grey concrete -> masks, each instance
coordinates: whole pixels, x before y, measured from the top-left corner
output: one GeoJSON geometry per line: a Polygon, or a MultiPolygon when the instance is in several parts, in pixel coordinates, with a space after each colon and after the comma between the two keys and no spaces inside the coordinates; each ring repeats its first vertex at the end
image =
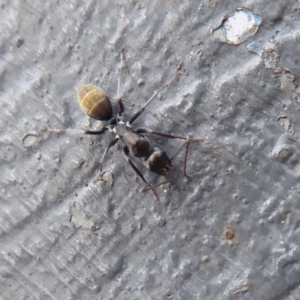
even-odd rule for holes
{"type": "MultiPolygon", "coordinates": [[[[185,1],[101,1],[24,1],[10,0],[1,2],[0,14],[1,164],[0,257],[1,299],[251,299],[300,299],[299,172],[299,74],[299,3],[294,1],[185,1]],[[101,128],[102,124],[87,117],[80,109],[76,99],[76,91],[82,82],[95,84],[105,90],[112,100],[116,98],[121,48],[125,49],[126,67],[122,75],[121,93],[126,107],[126,120],[161,86],[173,76],[182,61],[188,74],[164,91],[136,122],[135,127],[144,126],[178,135],[200,137],[205,141],[201,145],[191,145],[188,161],[189,179],[182,177],[183,152],[174,161],[174,169],[170,177],[172,184],[158,187],[160,201],[156,201],[151,192],[138,193],[144,185],[123,159],[121,143],[112,149],[104,167],[108,171],[105,182],[93,183],[99,172],[99,162],[105,146],[114,135],[95,136],[48,133],[45,128],[63,129],[70,128],[101,128]],[[239,45],[229,45],[218,40],[212,33],[226,15],[243,5],[263,19],[258,32],[239,45]],[[248,45],[253,42],[259,47],[255,51],[248,45]]],[[[183,142],[151,137],[151,143],[161,145],[171,156],[183,142]]],[[[136,162],[148,180],[153,181],[156,177],[136,162]]]]}

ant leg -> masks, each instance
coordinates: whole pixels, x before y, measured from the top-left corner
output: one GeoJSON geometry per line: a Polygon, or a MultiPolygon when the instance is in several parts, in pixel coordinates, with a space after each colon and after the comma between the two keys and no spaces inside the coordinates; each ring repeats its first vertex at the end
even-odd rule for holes
{"type": "Polygon", "coordinates": [[[183,174],[185,177],[189,177],[187,174],[186,170],[187,160],[189,147],[190,143],[188,142],[186,145],[186,149],[184,159],[183,174]]]}
{"type": "Polygon", "coordinates": [[[119,107],[118,118],[119,119],[121,119],[122,115],[124,111],[124,105],[121,98],[121,84],[122,84],[121,80],[122,72],[125,68],[125,55],[123,47],[121,50],[120,60],[121,58],[121,64],[119,68],[118,84],[117,91],[117,102],[119,107]]]}
{"type": "MultiPolygon", "coordinates": [[[[155,185],[156,186],[151,186],[155,188],[160,186],[164,184],[171,183],[171,181],[169,180],[165,181],[164,181],[160,183],[155,185]]],[[[151,188],[150,188],[147,186],[143,188],[139,191],[142,193],[149,191],[151,188]]]]}
{"type": "Polygon", "coordinates": [[[177,136],[172,134],[166,134],[161,132],[157,132],[152,130],[148,128],[146,128],[142,127],[144,128],[139,128],[134,132],[139,133],[147,133],[156,135],[168,138],[177,139],[182,139],[187,140],[187,138],[181,136],[177,136]]]}
{"type": "Polygon", "coordinates": [[[98,131],[83,130],[79,129],[56,129],[44,128],[43,132],[56,133],[58,134],[65,133],[72,135],[87,134],[91,135],[95,135],[102,134],[108,130],[108,127],[105,127],[98,131]]]}
{"type": "Polygon", "coordinates": [[[152,191],[157,201],[159,198],[156,191],[146,180],[143,175],[140,171],[133,163],[130,159],[129,156],[129,148],[126,146],[124,146],[123,151],[124,157],[125,159],[130,165],[137,174],[147,185],[152,191]]]}
{"type": "Polygon", "coordinates": [[[187,161],[189,146],[192,143],[199,143],[203,141],[203,140],[199,138],[200,139],[187,139],[183,145],[177,151],[171,158],[170,160],[171,162],[173,158],[177,156],[180,151],[185,147],[186,147],[186,149],[184,158],[183,175],[186,177],[190,177],[187,174],[186,169],[187,161]]]}
{"type": "Polygon", "coordinates": [[[117,91],[117,96],[118,100],[121,99],[120,93],[121,89],[121,76],[122,72],[125,68],[125,55],[123,47],[121,50],[120,61],[121,59],[121,64],[119,68],[118,86],[117,91]]]}
{"type": "Polygon", "coordinates": [[[108,129],[109,128],[106,127],[102,128],[102,129],[98,131],[94,131],[88,130],[84,131],[85,134],[93,135],[97,135],[102,134],[108,130],[108,129]]]}
{"type": "Polygon", "coordinates": [[[93,181],[94,184],[98,182],[98,181],[102,181],[103,180],[103,176],[106,172],[104,171],[103,173],[102,169],[103,163],[105,159],[109,149],[110,148],[116,144],[118,142],[119,138],[115,138],[115,139],[111,141],[105,149],[101,159],[100,162],[100,173],[98,177],[93,181]]]}
{"type": "Polygon", "coordinates": [[[118,117],[121,117],[125,109],[124,106],[123,102],[121,98],[120,97],[117,101],[119,108],[118,117]]]}
{"type": "Polygon", "coordinates": [[[148,105],[155,99],[158,94],[159,93],[171,84],[178,79],[180,75],[187,74],[182,70],[183,68],[182,63],[177,70],[176,74],[175,74],[171,80],[166,83],[166,84],[153,94],[140,110],[136,112],[128,123],[131,124],[140,116],[148,105]]]}

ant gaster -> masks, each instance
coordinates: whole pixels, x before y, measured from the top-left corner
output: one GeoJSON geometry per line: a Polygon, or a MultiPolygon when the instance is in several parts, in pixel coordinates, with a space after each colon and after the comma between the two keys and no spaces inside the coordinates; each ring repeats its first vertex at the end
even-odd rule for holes
{"type": "MultiPolygon", "coordinates": [[[[117,102],[119,109],[118,113],[114,118],[112,105],[110,100],[103,90],[91,84],[83,85],[78,91],[78,99],[82,110],[89,116],[94,119],[102,121],[108,121],[110,124],[97,131],[84,131],[85,134],[98,135],[108,132],[114,132],[116,135],[115,139],[111,141],[105,149],[100,162],[100,174],[94,182],[102,180],[103,175],[102,166],[108,151],[114,145],[120,140],[124,143],[123,154],[125,159],[137,174],[147,185],[153,192],[157,200],[159,199],[155,188],[147,182],[143,175],[129,157],[132,156],[144,159],[145,166],[152,172],[161,176],[167,176],[172,168],[171,158],[169,158],[165,151],[156,146],[151,146],[149,139],[142,134],[152,134],[168,138],[185,140],[185,143],[175,155],[186,145],[186,151],[184,161],[184,176],[187,176],[186,171],[186,163],[189,144],[193,142],[201,142],[201,139],[189,139],[171,134],[166,134],[161,132],[157,132],[147,128],[139,128],[135,130],[131,128],[132,123],[140,116],[148,105],[156,98],[157,94],[179,78],[180,74],[184,74],[180,65],[174,77],[151,96],[149,100],[137,111],[126,124],[123,120],[124,104],[119,96],[117,102]]],[[[119,77],[118,94],[120,87],[120,79],[119,77]]]]}

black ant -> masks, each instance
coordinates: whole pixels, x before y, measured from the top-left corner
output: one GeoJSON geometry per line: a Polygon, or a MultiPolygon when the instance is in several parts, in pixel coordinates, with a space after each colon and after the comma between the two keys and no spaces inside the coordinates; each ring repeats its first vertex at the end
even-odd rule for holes
{"type": "MultiPolygon", "coordinates": [[[[148,189],[152,190],[157,200],[159,199],[155,187],[149,184],[135,164],[130,160],[130,155],[144,159],[145,166],[152,172],[161,176],[167,176],[172,168],[171,159],[186,145],[186,151],[184,161],[183,173],[187,178],[186,165],[188,150],[190,143],[197,143],[203,141],[200,139],[191,139],[171,134],[166,134],[161,132],[157,132],[147,128],[139,128],[135,130],[131,128],[132,123],[142,114],[145,109],[156,97],[162,90],[178,79],[181,74],[185,74],[182,70],[182,64],[173,78],[151,96],[147,102],[132,117],[126,124],[123,120],[124,104],[119,96],[117,102],[119,109],[118,113],[114,118],[112,105],[110,100],[104,91],[97,87],[90,84],[82,86],[78,91],[78,99],[82,110],[89,116],[94,119],[102,121],[109,121],[109,124],[98,131],[84,131],[85,134],[98,135],[108,132],[115,132],[116,138],[110,142],[105,149],[100,162],[100,174],[94,182],[101,181],[105,172],[101,170],[108,151],[112,147],[120,140],[124,143],[123,152],[125,159],[137,174],[147,185],[148,189]],[[149,140],[142,134],[152,134],[168,138],[185,140],[184,144],[170,160],[166,152],[156,146],[152,147],[149,140]]],[[[118,91],[120,87],[120,80],[119,78],[118,91]]],[[[121,59],[124,60],[122,51],[121,59]]],[[[158,185],[166,183],[164,182],[158,185]]]]}

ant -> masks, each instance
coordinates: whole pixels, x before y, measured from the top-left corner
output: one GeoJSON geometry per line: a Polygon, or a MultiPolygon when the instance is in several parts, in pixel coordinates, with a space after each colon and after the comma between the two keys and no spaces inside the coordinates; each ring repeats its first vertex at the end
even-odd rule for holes
{"type": "MultiPolygon", "coordinates": [[[[186,146],[183,171],[184,176],[188,177],[186,170],[186,166],[188,150],[190,143],[198,143],[202,141],[201,139],[190,139],[183,137],[154,131],[148,128],[139,128],[135,130],[131,128],[131,124],[139,118],[146,108],[156,97],[159,93],[175,81],[179,79],[180,75],[185,74],[181,64],[173,78],[152,95],[148,100],[131,118],[127,123],[123,122],[123,114],[125,107],[119,94],[120,86],[120,77],[118,81],[118,98],[117,102],[119,110],[116,116],[114,116],[111,101],[103,90],[91,84],[83,85],[78,91],[77,95],[81,109],[91,118],[102,121],[108,121],[110,124],[97,131],[88,130],[83,133],[93,135],[100,135],[106,132],[114,132],[116,135],[115,139],[111,141],[105,149],[100,162],[100,174],[93,182],[102,181],[105,173],[102,170],[103,164],[109,149],[113,146],[120,140],[124,143],[123,154],[125,159],[136,173],[146,184],[149,190],[151,189],[156,199],[159,200],[155,187],[149,184],[141,172],[132,161],[130,156],[142,158],[146,167],[152,172],[161,176],[167,176],[172,168],[171,160],[175,157],[182,148],[186,146]],[[150,141],[144,134],[152,134],[173,139],[182,139],[186,141],[183,145],[172,158],[169,158],[165,151],[156,146],[151,146],[150,141]]],[[[122,50],[121,55],[121,61],[124,62],[124,53],[122,50]]],[[[158,184],[161,185],[169,181],[158,184]]]]}

